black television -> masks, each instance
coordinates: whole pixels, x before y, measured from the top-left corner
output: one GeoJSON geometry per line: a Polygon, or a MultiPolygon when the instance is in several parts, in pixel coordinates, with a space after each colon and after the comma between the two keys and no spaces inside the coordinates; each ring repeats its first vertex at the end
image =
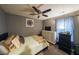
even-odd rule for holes
{"type": "Polygon", "coordinates": [[[51,31],[51,26],[45,26],[45,30],[50,31],[51,31]]]}

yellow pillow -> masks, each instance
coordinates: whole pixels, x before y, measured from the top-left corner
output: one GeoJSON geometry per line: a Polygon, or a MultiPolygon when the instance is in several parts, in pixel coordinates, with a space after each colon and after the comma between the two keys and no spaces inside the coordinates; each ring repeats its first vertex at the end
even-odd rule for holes
{"type": "Polygon", "coordinates": [[[9,37],[8,37],[6,41],[5,40],[4,44],[9,51],[11,51],[15,50],[15,49],[20,47],[20,43],[19,39],[20,39],[18,35],[13,35],[9,37]]]}
{"type": "Polygon", "coordinates": [[[31,36],[39,43],[41,43],[45,40],[40,36],[34,35],[35,36],[31,36]]]}
{"type": "Polygon", "coordinates": [[[12,40],[15,38],[15,35],[12,35],[10,36],[6,39],[4,43],[7,45],[10,45],[12,40]]]}
{"type": "Polygon", "coordinates": [[[12,41],[12,45],[13,43],[15,47],[18,48],[19,48],[21,44],[20,42],[20,38],[17,34],[16,36],[12,41]]]}

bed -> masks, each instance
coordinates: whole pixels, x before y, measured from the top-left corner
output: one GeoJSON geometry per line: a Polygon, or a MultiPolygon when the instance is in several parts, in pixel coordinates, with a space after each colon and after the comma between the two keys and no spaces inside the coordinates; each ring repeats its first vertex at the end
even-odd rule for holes
{"type": "Polygon", "coordinates": [[[15,50],[10,52],[8,55],[35,55],[36,54],[45,48],[49,46],[49,44],[46,40],[41,37],[37,36],[31,36],[27,37],[24,37],[25,43],[23,44],[21,44],[20,48],[15,49],[15,50]]]}

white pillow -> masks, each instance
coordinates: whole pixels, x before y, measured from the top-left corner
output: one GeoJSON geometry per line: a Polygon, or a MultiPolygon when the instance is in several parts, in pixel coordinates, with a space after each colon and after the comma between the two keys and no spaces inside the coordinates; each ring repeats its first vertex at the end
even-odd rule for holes
{"type": "Polygon", "coordinates": [[[2,45],[0,45],[0,55],[4,55],[8,54],[9,51],[2,45]]]}

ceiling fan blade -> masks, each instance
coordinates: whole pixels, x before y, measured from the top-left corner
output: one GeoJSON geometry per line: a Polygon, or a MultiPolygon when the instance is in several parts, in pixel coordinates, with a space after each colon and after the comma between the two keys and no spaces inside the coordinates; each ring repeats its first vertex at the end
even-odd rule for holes
{"type": "Polygon", "coordinates": [[[48,17],[48,15],[42,14],[43,16],[48,17]]]}
{"type": "Polygon", "coordinates": [[[48,9],[44,11],[41,13],[45,13],[51,11],[51,9],[48,9]]]}
{"type": "Polygon", "coordinates": [[[39,11],[36,7],[33,6],[32,8],[38,13],[40,13],[40,9],[39,11]]]}

